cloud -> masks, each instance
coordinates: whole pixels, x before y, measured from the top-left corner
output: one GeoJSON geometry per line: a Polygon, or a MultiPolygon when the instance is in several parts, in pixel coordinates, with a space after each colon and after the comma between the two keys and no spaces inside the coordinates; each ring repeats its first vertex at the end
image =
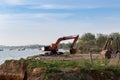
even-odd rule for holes
{"type": "Polygon", "coordinates": [[[18,5],[21,4],[20,0],[6,0],[4,1],[8,4],[14,5],[18,5]]]}
{"type": "Polygon", "coordinates": [[[31,9],[68,9],[77,8],[74,6],[66,5],[62,5],[50,4],[42,4],[44,5],[39,5],[35,6],[37,5],[33,6],[28,7],[31,9]]]}
{"type": "Polygon", "coordinates": [[[25,22],[25,24],[28,23],[35,23],[40,22],[38,23],[43,22],[48,22],[49,21],[50,22],[55,21],[59,20],[57,21],[62,21],[66,18],[71,16],[74,14],[66,13],[33,13],[35,14],[27,13],[20,13],[22,14],[18,13],[20,14],[0,14],[0,25],[6,25],[6,23],[10,23],[14,24],[15,22],[15,24],[20,23],[24,25],[25,22]]]}
{"type": "Polygon", "coordinates": [[[110,0],[112,1],[106,0],[62,0],[58,1],[54,0],[47,1],[49,0],[0,0],[1,1],[0,4],[6,6],[10,6],[8,5],[13,6],[19,5],[23,6],[24,4],[24,7],[28,7],[30,9],[88,9],[101,8],[116,7],[120,7],[119,3],[120,1],[118,0],[110,0]]]}
{"type": "Polygon", "coordinates": [[[54,41],[59,36],[69,35],[76,34],[80,34],[80,35],[87,32],[98,33],[104,33],[119,32],[119,26],[120,18],[115,16],[111,17],[112,16],[105,18],[107,17],[102,17],[97,19],[91,20],[94,18],[87,17],[90,19],[86,21],[86,18],[85,20],[77,19],[79,20],[74,20],[74,19],[70,21],[71,20],[62,19],[60,18],[64,18],[72,16],[72,14],[66,13],[67,14],[59,13],[48,13],[34,14],[28,13],[30,14],[22,14],[18,13],[20,14],[0,14],[0,36],[2,37],[0,42],[4,45],[4,44],[8,45],[17,45],[35,43],[42,44],[40,43],[47,44],[52,42],[56,42],[54,41]],[[47,42],[44,40],[48,40],[49,38],[49,41],[47,42]],[[42,35],[46,35],[45,37],[42,35]]]}
{"type": "Polygon", "coordinates": [[[57,22],[61,21],[61,22],[65,21],[69,22],[70,21],[75,21],[86,22],[84,21],[89,22],[93,22],[95,23],[101,21],[101,20],[107,22],[105,21],[111,22],[109,21],[113,22],[111,21],[115,22],[119,22],[120,20],[119,16],[120,18],[120,16],[115,15],[105,16],[97,17],[99,16],[84,16],[80,15],[82,16],[76,14],[70,13],[16,13],[18,14],[13,13],[15,14],[0,14],[0,22],[1,24],[10,23],[23,23],[36,22],[34,23],[40,22],[38,23],[42,22],[40,23],[45,22],[52,22],[56,21],[54,22],[58,21],[57,22]]]}
{"type": "Polygon", "coordinates": [[[2,5],[6,5],[4,4],[9,5],[19,5],[24,4],[19,0],[2,0],[0,4],[2,5]]]}
{"type": "Polygon", "coordinates": [[[90,9],[99,8],[101,6],[97,6],[93,5],[95,6],[91,5],[85,5],[87,6],[83,5],[67,5],[53,4],[45,4],[41,5],[36,5],[30,6],[27,8],[32,9],[70,9],[68,10],[73,9],[90,9]]]}

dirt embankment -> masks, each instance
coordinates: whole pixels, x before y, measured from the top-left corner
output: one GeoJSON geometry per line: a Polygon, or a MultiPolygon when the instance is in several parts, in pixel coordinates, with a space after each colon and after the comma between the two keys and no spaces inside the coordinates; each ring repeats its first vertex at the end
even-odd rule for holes
{"type": "Polygon", "coordinates": [[[34,67],[30,68],[29,64],[30,63],[26,60],[20,59],[22,60],[13,60],[5,61],[5,63],[0,66],[0,80],[120,80],[120,71],[110,71],[112,70],[99,71],[92,69],[94,70],[87,71],[87,69],[75,68],[61,68],[61,69],[57,71],[53,71],[57,69],[51,69],[52,71],[49,70],[49,72],[45,71],[46,70],[41,67],[34,67]]]}
{"type": "Polygon", "coordinates": [[[11,61],[5,61],[5,63],[0,66],[0,80],[27,80],[27,73],[26,75],[27,71],[27,64],[28,66],[27,62],[23,61],[25,60],[18,61],[14,60],[9,60],[11,61]]]}

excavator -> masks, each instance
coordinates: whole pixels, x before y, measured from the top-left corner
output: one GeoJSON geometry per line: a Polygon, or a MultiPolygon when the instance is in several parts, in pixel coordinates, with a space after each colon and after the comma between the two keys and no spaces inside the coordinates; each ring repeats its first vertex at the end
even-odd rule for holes
{"type": "Polygon", "coordinates": [[[103,47],[101,52],[100,53],[101,57],[105,59],[109,59],[115,57],[116,57],[117,53],[119,53],[120,52],[119,48],[120,50],[120,45],[118,37],[114,36],[110,36],[106,39],[108,40],[106,41],[104,46],[103,47]],[[117,49],[113,49],[112,46],[114,44],[112,44],[114,40],[116,48],[117,49]]]}
{"type": "Polygon", "coordinates": [[[55,55],[53,54],[57,55],[55,54],[59,55],[57,54],[64,54],[62,52],[58,52],[59,43],[62,41],[67,40],[74,39],[71,45],[70,50],[70,54],[75,54],[76,52],[76,50],[75,45],[79,37],[79,35],[76,35],[72,36],[67,36],[58,38],[56,42],[51,44],[52,45],[42,47],[41,50],[44,51],[48,51],[50,52],[46,54],[55,55]]]}

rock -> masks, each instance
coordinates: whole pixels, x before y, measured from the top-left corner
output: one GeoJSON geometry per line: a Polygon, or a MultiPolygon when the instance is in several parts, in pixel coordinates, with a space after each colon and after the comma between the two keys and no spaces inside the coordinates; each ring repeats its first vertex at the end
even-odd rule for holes
{"type": "Polygon", "coordinates": [[[43,70],[42,68],[41,68],[34,68],[32,74],[38,74],[44,71],[43,70]]]}

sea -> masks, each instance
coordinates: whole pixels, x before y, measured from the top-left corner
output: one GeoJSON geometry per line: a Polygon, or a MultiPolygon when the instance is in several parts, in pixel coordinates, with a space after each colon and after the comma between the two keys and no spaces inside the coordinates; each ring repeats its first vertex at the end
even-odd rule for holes
{"type": "MultiPolygon", "coordinates": [[[[41,54],[42,54],[46,53],[44,52],[39,49],[24,49],[26,50],[15,49],[9,50],[11,49],[3,49],[5,50],[0,50],[0,65],[6,61],[4,60],[9,60],[13,59],[14,60],[18,60],[22,58],[26,59],[27,57],[41,54]]],[[[67,50],[67,52],[70,50],[59,49],[59,52],[66,52],[67,50]]]]}
{"type": "Polygon", "coordinates": [[[3,49],[5,50],[1,50],[0,53],[0,64],[4,63],[5,60],[12,60],[10,59],[18,60],[22,58],[26,59],[28,56],[32,56],[42,54],[43,54],[45,53],[38,49],[30,49],[20,50],[16,49],[12,50],[8,49],[3,49]]]}

